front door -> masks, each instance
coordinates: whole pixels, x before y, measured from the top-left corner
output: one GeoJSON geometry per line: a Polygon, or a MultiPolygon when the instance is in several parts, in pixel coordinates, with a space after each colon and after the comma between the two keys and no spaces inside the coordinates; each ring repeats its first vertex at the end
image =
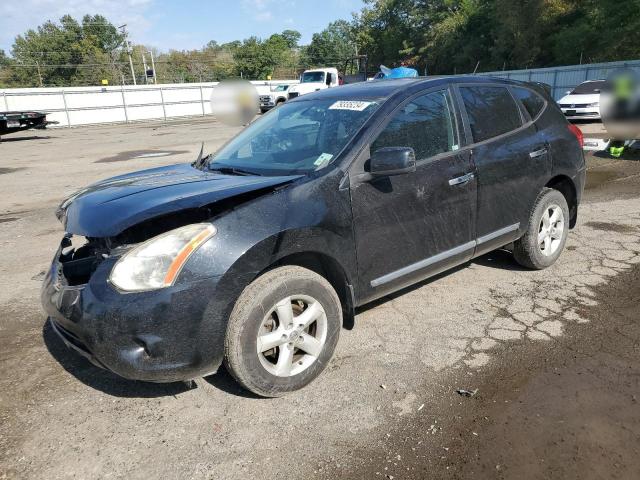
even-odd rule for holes
{"type": "Polygon", "coordinates": [[[400,175],[379,177],[366,176],[366,161],[361,168],[357,161],[351,172],[351,196],[358,266],[358,296],[363,302],[372,300],[471,258],[474,248],[476,197],[476,185],[468,149],[460,150],[458,123],[450,92],[446,89],[422,94],[407,101],[399,107],[370,144],[367,152],[371,153],[382,147],[412,147],[416,156],[416,171],[400,175]]]}

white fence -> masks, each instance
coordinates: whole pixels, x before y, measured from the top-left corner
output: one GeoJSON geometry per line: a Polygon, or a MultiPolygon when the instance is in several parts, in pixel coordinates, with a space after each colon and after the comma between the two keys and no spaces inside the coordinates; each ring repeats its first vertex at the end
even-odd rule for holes
{"type": "MultiPolygon", "coordinates": [[[[47,113],[47,120],[58,121],[60,126],[74,126],[100,123],[127,122],[188,116],[206,115],[211,113],[210,101],[211,91],[217,82],[205,83],[93,87],[0,89],[0,111],[35,111],[47,113]]],[[[284,80],[263,82],[257,81],[252,82],[260,94],[267,94],[275,85],[298,83],[284,80]]]]}

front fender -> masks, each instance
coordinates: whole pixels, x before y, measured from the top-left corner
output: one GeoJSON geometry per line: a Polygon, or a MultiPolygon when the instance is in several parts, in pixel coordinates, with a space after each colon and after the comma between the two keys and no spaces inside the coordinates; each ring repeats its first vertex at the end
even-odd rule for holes
{"type": "Polygon", "coordinates": [[[304,253],[315,253],[330,257],[339,265],[350,283],[356,274],[356,267],[349,193],[338,189],[337,182],[325,177],[313,179],[301,185],[294,185],[264,196],[231,210],[212,220],[217,229],[217,234],[205,243],[189,260],[180,275],[179,283],[214,276],[219,278],[216,289],[215,309],[224,308],[227,319],[240,293],[262,272],[289,255],[304,253]]]}

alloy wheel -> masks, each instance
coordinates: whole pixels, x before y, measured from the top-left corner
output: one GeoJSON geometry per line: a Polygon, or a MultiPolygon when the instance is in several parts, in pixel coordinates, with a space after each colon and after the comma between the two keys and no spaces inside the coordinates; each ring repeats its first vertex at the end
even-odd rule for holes
{"type": "Polygon", "coordinates": [[[537,239],[538,247],[543,255],[550,256],[556,253],[561,244],[565,227],[564,214],[560,206],[552,204],[543,213],[539,226],[539,230],[537,239]]]}
{"type": "Polygon", "coordinates": [[[257,340],[257,353],[261,364],[271,374],[280,377],[289,377],[299,374],[311,366],[321,354],[327,338],[327,319],[325,311],[319,301],[307,295],[294,295],[281,300],[274,305],[264,318],[259,328],[257,340]]]}

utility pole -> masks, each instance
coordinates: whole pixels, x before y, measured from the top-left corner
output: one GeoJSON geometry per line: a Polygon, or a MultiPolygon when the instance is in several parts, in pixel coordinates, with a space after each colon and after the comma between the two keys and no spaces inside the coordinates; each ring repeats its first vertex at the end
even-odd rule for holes
{"type": "Polygon", "coordinates": [[[147,71],[148,69],[145,56],[144,51],[142,53],[143,67],[145,82],[146,83],[148,84],[148,76],[147,71]]]}
{"type": "Polygon", "coordinates": [[[129,60],[130,66],[133,82],[134,85],[137,85],[134,68],[133,65],[131,51],[131,44],[128,40],[126,28],[127,24],[125,24],[120,26],[117,28],[121,29],[125,39],[125,47],[126,47],[129,60]]]}
{"type": "Polygon", "coordinates": [[[157,84],[157,79],[155,66],[153,53],[150,49],[149,53],[151,58],[151,63],[153,72],[153,76],[154,84],[157,84]]]}
{"type": "Polygon", "coordinates": [[[40,67],[40,65],[38,61],[36,61],[37,72],[38,74],[40,87],[43,87],[43,81],[41,72],[40,67]]]}

